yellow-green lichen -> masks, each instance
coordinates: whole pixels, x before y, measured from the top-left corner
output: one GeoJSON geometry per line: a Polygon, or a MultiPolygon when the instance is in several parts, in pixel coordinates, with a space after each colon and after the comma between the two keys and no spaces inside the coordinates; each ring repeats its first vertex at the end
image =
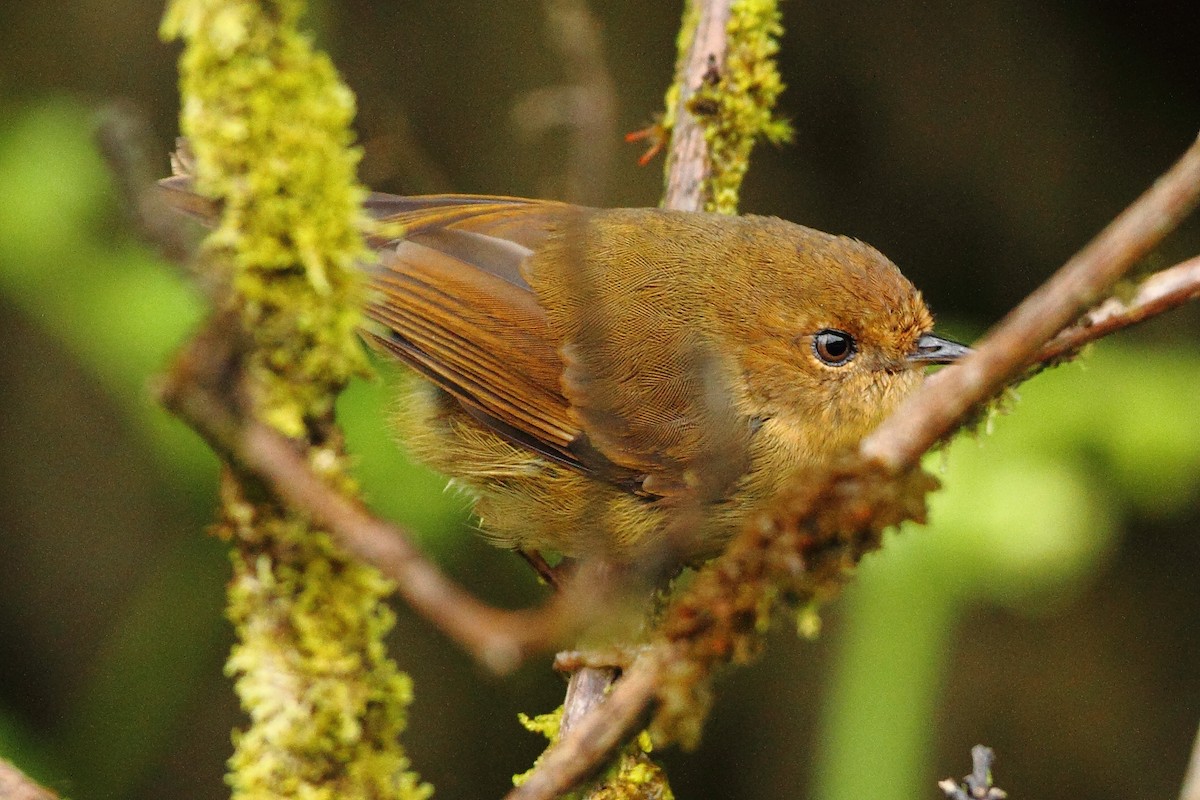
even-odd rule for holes
{"type": "Polygon", "coordinates": [[[693,107],[709,104],[714,110],[704,128],[712,167],[706,194],[709,210],[730,214],[736,213],[739,189],[749,165],[749,155],[756,140],[761,136],[774,144],[789,141],[792,133],[789,123],[773,116],[774,103],[784,87],[774,60],[779,48],[778,38],[782,33],[781,18],[775,0],[738,0],[733,3],[727,28],[728,44],[725,67],[718,82],[701,87],[693,99],[693,107]]]}
{"type": "MultiPolygon", "coordinates": [[[[564,707],[560,706],[553,711],[543,714],[532,716],[522,713],[518,713],[518,721],[527,730],[542,736],[552,743],[558,739],[564,707]]],[[[514,775],[512,779],[514,786],[520,786],[537,770],[543,758],[540,756],[528,770],[514,775]]],[[[569,794],[561,800],[571,800],[578,796],[574,794],[569,794]]]]}
{"type": "MultiPolygon", "coordinates": [[[[412,696],[411,681],[387,658],[382,641],[394,621],[390,610],[379,601],[390,589],[385,580],[372,568],[341,559],[326,536],[264,509],[246,520],[256,538],[277,551],[273,554],[239,546],[232,551],[234,575],[229,588],[228,614],[240,637],[226,666],[251,724],[235,735],[229,778],[235,797],[261,799],[281,797],[330,798],[426,798],[431,792],[412,772],[398,741],[412,696]]],[[[243,527],[227,525],[227,533],[245,540],[243,527]]]]}
{"type": "MultiPolygon", "coordinates": [[[[649,734],[643,731],[621,750],[601,774],[577,790],[563,795],[559,800],[673,800],[674,796],[665,773],[660,766],[651,759],[652,741],[649,734]]],[[[518,715],[520,723],[529,731],[540,734],[553,744],[558,739],[562,717],[562,706],[554,711],[533,717],[523,714],[518,715]]],[[[539,767],[540,757],[529,771],[513,776],[513,784],[519,787],[539,767]]]]}
{"type": "Polygon", "coordinates": [[[351,147],[354,97],[340,81],[331,62],[294,28],[304,5],[298,0],[177,0],[167,9],[162,35],[188,42],[180,61],[181,127],[193,151],[196,190],[221,201],[223,214],[204,246],[210,259],[231,264],[234,289],[245,329],[255,341],[249,366],[263,419],[290,436],[303,437],[312,421],[329,415],[335,389],[365,366],[354,332],[358,319],[359,280],[351,264],[364,256],[361,204],[366,192],[354,179],[359,152],[351,147]]]}
{"type": "MultiPolygon", "coordinates": [[[[749,156],[755,142],[762,137],[775,144],[789,141],[792,135],[790,123],[774,116],[774,105],[784,86],[775,61],[783,28],[776,0],[734,0],[726,28],[727,44],[723,66],[697,88],[687,101],[687,109],[703,127],[708,150],[709,169],[703,192],[706,210],[729,214],[737,213],[738,193],[749,164],[749,156]]],[[[678,41],[680,65],[690,48],[698,16],[694,3],[689,3],[685,11],[678,41]]],[[[678,79],[667,92],[663,128],[673,130],[680,89],[678,79]]]]}
{"type": "MultiPolygon", "coordinates": [[[[182,103],[181,127],[191,146],[196,191],[220,200],[222,217],[203,247],[207,264],[228,268],[231,304],[246,344],[243,366],[254,414],[304,446],[316,472],[346,492],[355,491],[332,417],[335,395],[365,364],[355,334],[360,286],[352,264],[365,255],[361,202],[366,193],[354,179],[359,153],[350,146],[354,100],[331,64],[296,27],[304,6],[300,0],[174,0],[161,27],[165,37],[185,40],[180,66],[182,103]]],[[[347,559],[324,533],[228,472],[223,476],[221,517],[216,532],[230,541],[233,570],[227,609],[238,638],[227,667],[251,724],[236,734],[228,779],[237,800],[280,798],[426,798],[432,791],[413,774],[397,738],[405,726],[412,685],[386,654],[383,639],[395,620],[383,601],[391,586],[375,569],[347,559]]]]}

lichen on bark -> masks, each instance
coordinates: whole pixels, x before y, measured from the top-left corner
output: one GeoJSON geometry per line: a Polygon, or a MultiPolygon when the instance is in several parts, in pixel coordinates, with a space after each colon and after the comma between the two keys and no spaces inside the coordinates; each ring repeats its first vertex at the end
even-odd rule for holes
{"type": "MultiPolygon", "coordinates": [[[[562,796],[559,800],[675,800],[663,768],[651,758],[653,747],[650,735],[644,731],[625,745],[602,772],[592,780],[562,796]]],[[[521,714],[518,719],[527,730],[542,735],[552,744],[559,740],[563,709],[560,707],[554,711],[533,717],[521,714]]],[[[519,786],[536,770],[541,762],[540,757],[531,768],[513,778],[514,785],[519,786]]]]}
{"type": "MultiPolygon", "coordinates": [[[[353,263],[366,255],[361,204],[366,192],[354,179],[358,158],[350,130],[355,100],[330,62],[297,27],[304,6],[300,0],[175,0],[167,9],[161,34],[186,43],[180,61],[181,127],[191,146],[196,191],[219,201],[222,217],[203,245],[201,257],[229,289],[220,312],[240,327],[247,406],[257,418],[297,442],[315,471],[346,492],[355,491],[332,408],[338,391],[366,365],[356,336],[360,287],[353,263]]],[[[322,532],[229,468],[222,477],[219,535],[231,542],[232,575],[227,608],[237,637],[227,668],[250,723],[235,734],[228,778],[235,798],[425,798],[432,792],[411,771],[398,737],[405,727],[412,684],[387,655],[383,640],[395,619],[383,601],[392,587],[375,569],[345,557],[322,532]]]]}
{"type": "Polygon", "coordinates": [[[725,47],[722,53],[706,53],[707,68],[702,76],[688,75],[687,67],[700,15],[698,0],[689,0],[685,7],[677,43],[676,79],[667,90],[661,128],[673,136],[681,111],[690,115],[702,129],[707,150],[705,175],[702,190],[704,210],[730,214],[737,213],[740,186],[748,168],[751,149],[760,138],[778,144],[792,139],[791,124],[775,115],[775,104],[784,87],[775,59],[783,29],[777,0],[731,0],[725,29],[725,47]],[[686,99],[681,109],[679,97],[686,99]]]}

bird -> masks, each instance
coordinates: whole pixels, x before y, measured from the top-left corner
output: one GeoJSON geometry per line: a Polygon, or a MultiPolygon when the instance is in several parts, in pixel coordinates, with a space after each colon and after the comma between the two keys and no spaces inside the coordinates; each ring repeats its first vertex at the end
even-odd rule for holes
{"type": "MultiPolygon", "coordinates": [[[[409,367],[416,378],[402,379],[394,424],[407,450],[469,494],[482,531],[493,543],[527,553],[552,552],[575,559],[593,556],[632,563],[649,558],[685,564],[711,557],[798,472],[819,467],[861,440],[922,382],[925,366],[954,363],[971,349],[937,334],[923,297],[891,261],[866,243],[771,217],[640,208],[600,209],[547,200],[464,194],[405,196],[372,193],[363,204],[367,215],[401,236],[376,233],[367,238],[377,257],[361,263],[367,285],[362,336],[376,351],[409,367]]],[[[171,203],[195,215],[210,216],[216,208],[196,202],[188,177],[162,181],[171,203]]]]}

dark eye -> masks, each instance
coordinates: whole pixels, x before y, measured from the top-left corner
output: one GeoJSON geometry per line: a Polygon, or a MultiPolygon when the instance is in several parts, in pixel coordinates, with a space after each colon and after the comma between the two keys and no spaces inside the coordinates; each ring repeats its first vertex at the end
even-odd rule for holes
{"type": "Polygon", "coordinates": [[[815,334],[813,338],[813,351],[820,360],[829,366],[843,366],[852,360],[857,351],[857,346],[853,337],[845,332],[832,329],[825,329],[815,334]]]}

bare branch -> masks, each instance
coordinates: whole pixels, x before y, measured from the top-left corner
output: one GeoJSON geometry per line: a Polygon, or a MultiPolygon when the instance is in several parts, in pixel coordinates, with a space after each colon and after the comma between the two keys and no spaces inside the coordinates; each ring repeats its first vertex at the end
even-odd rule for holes
{"type": "Polygon", "coordinates": [[[1200,255],[1154,274],[1142,281],[1129,299],[1110,298],[1091,310],[1076,324],[1057,335],[1038,352],[1037,362],[1050,362],[1068,356],[1090,342],[1168,311],[1192,300],[1200,299],[1200,255]]]}
{"type": "Polygon", "coordinates": [[[561,642],[574,627],[570,590],[555,594],[544,608],[525,611],[507,611],[488,606],[451,581],[413,545],[405,531],[370,514],[365,508],[321,481],[291,444],[267,426],[251,422],[244,430],[240,451],[236,453],[239,462],[268,483],[274,493],[289,506],[307,512],[348,552],[374,567],[395,582],[398,594],[412,607],[491,670],[505,674],[521,664],[526,657],[561,642]]]}
{"type": "Polygon", "coordinates": [[[0,757],[0,798],[7,800],[58,800],[58,795],[41,786],[28,777],[10,762],[0,757]]]}
{"type": "Polygon", "coordinates": [[[538,767],[525,782],[507,795],[505,800],[553,800],[587,778],[646,723],[651,698],[660,682],[661,665],[655,655],[648,653],[637,660],[593,710],[584,716],[547,751],[538,767]]]}
{"type": "Polygon", "coordinates": [[[1109,291],[1112,285],[1188,214],[1200,198],[1200,141],[1196,141],[1169,171],[1044,284],[1004,318],[998,326],[977,345],[977,352],[931,379],[861,443],[860,454],[896,472],[916,464],[921,455],[947,434],[979,404],[996,395],[1009,382],[1036,361],[1041,347],[1109,291]]]}

